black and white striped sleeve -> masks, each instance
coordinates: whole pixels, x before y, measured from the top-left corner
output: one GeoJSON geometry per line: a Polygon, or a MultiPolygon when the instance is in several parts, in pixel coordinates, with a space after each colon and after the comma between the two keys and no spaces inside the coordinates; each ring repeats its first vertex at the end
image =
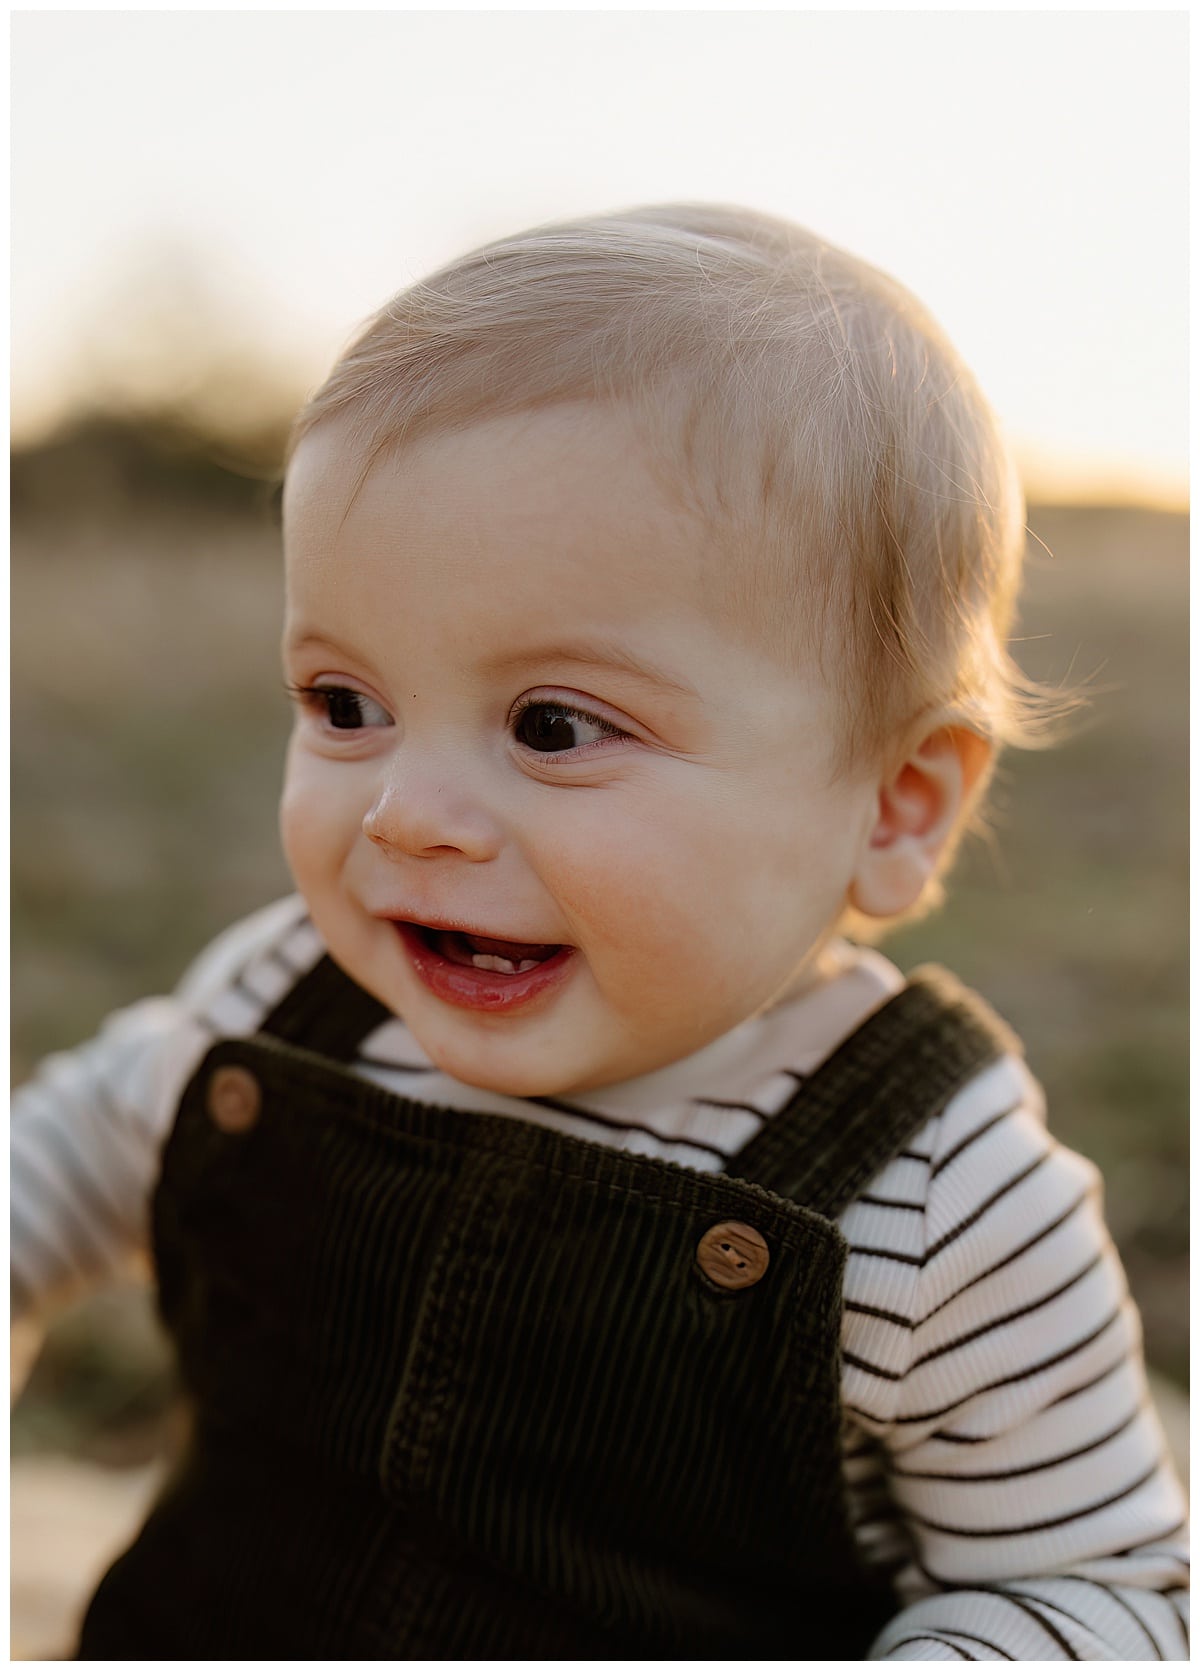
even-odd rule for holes
{"type": "Polygon", "coordinates": [[[316,953],[315,936],[298,900],[284,900],[246,919],[214,941],[188,972],[174,996],[144,1000],[110,1016],[92,1041],[46,1058],[32,1079],[13,1094],[10,1130],[10,1300],[12,1321],[34,1316],[77,1289],[111,1278],[146,1240],[149,1199],[162,1149],[183,1086],[215,1034],[253,1031],[270,1003],[316,953]]]}
{"type": "Polygon", "coordinates": [[[1146,1387],[1137,1314],[1101,1213],[1100,1179],[1091,1164],[1055,1143],[1044,1128],[1038,1089],[1019,1062],[1009,1059],[978,1077],[841,1220],[849,1241],[843,1389],[848,1418],[867,1450],[881,1459],[898,1569],[895,1584],[906,1604],[873,1646],[872,1657],[895,1659],[1176,1659],[1187,1658],[1185,1506],[1146,1387]],[[917,1159],[928,1169],[924,1186],[914,1184],[917,1159]]]}

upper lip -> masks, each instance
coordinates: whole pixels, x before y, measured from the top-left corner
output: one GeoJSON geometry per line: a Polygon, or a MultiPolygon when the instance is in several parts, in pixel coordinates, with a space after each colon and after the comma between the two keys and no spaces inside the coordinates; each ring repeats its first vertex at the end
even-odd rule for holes
{"type": "Polygon", "coordinates": [[[493,928],[485,929],[458,919],[444,918],[436,916],[416,916],[401,911],[386,910],[372,913],[381,919],[437,931],[454,932],[485,939],[508,941],[515,944],[563,944],[556,941],[535,938],[525,934],[515,934],[499,931],[493,928]]]}

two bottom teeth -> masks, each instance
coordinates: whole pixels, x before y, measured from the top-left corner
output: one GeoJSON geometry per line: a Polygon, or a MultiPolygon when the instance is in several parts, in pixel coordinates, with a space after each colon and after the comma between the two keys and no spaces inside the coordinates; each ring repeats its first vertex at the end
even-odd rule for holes
{"type": "Polygon", "coordinates": [[[498,955],[479,953],[472,953],[471,962],[475,967],[484,970],[508,974],[522,973],[539,966],[537,959],[523,959],[515,962],[498,955]]]}
{"type": "Polygon", "coordinates": [[[462,931],[426,929],[421,931],[426,943],[436,952],[449,961],[461,966],[512,977],[534,970],[555,955],[562,948],[551,944],[534,944],[471,934],[462,931]]]}

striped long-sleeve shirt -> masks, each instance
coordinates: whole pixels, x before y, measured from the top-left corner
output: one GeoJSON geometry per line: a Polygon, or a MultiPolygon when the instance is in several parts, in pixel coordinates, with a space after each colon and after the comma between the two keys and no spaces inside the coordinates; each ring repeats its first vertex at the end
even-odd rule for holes
{"type": "MultiPolygon", "coordinates": [[[[903,1606],[874,1645],[871,1657],[897,1659],[1175,1659],[1187,1657],[1185,1507],[1144,1382],[1138,1318],[1102,1217],[1096,1169],[1047,1135],[1039,1089],[1017,1057],[1006,1057],[976,1076],[872,1182],[839,1220],[850,1247],[843,1294],[844,1477],[861,1553],[890,1574],[903,1606]]],[[[148,1000],[114,1016],[91,1043],[49,1059],[16,1098],[11,1132],[13,1316],[37,1312],[68,1283],[97,1280],[143,1241],[158,1157],[183,1087],[214,1036],[246,1036],[324,949],[299,900],[289,899],[241,923],[209,948],[172,998],[148,1000]]],[[[827,984],[740,1027],[686,1060],[639,1079],[560,1102],[528,1102],[468,1088],[439,1073],[398,1018],[366,1039],[351,1070],[417,1100],[530,1119],[586,1139],[718,1172],[843,1038],[902,984],[897,970],[878,954],[844,946],[827,984]]]]}

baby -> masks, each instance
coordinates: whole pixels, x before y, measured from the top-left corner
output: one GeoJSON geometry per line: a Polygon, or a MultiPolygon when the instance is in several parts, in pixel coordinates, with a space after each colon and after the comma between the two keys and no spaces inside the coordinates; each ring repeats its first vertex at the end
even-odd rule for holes
{"type": "Polygon", "coordinates": [[[671,205],[533,230],[468,255],[384,307],[299,417],[287,470],[285,674],[297,709],[280,819],[298,895],[235,927],[206,953],[173,997],[123,1011],[90,1046],[51,1060],[18,1100],[12,1161],[14,1301],[33,1307],[66,1277],[104,1270],[150,1218],[163,1312],[196,1413],[188,1450],[141,1535],[102,1583],[82,1626],[82,1658],[1172,1659],[1185,1657],[1183,1506],[1146,1393],[1136,1316],[1101,1218],[1095,1169],[1046,1136],[1039,1093],[1003,1024],[941,971],[905,978],[864,940],[929,903],[1002,745],[1035,738],[1040,704],[1005,652],[1025,540],[1020,492],[988,407],[931,318],[895,282],[792,225],[737,209],[671,205]]]}

